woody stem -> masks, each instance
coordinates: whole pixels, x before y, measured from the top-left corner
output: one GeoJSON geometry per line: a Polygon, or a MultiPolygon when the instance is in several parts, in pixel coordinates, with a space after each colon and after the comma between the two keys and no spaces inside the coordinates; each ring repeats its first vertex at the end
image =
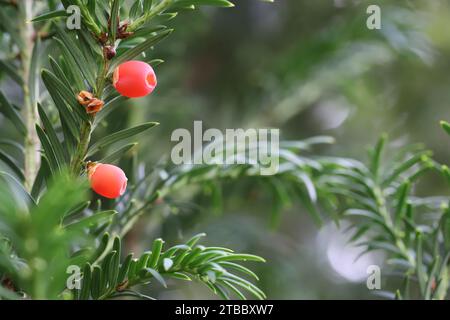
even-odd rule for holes
{"type": "MultiPolygon", "coordinates": [[[[92,130],[92,125],[95,115],[90,115],[89,120],[83,123],[80,133],[80,140],[74,155],[72,159],[70,167],[70,171],[73,175],[77,176],[81,173],[84,166],[84,162],[87,153],[91,138],[92,130]]],[[[96,83],[95,96],[101,98],[105,87],[108,72],[110,64],[109,60],[105,57],[103,61],[101,69],[99,71],[96,83]]]]}
{"type": "Polygon", "coordinates": [[[21,67],[20,74],[23,81],[22,90],[23,88],[23,113],[25,121],[25,125],[27,130],[24,143],[24,173],[25,179],[24,183],[27,190],[30,191],[34,182],[40,163],[40,156],[39,152],[40,146],[40,142],[35,127],[38,121],[37,108],[36,102],[31,99],[29,84],[31,62],[34,45],[33,39],[35,31],[32,23],[27,22],[32,19],[33,13],[32,9],[33,5],[32,0],[24,0],[19,3],[19,9],[22,16],[21,22],[19,27],[20,33],[20,39],[23,44],[20,51],[21,63],[21,67]]]}

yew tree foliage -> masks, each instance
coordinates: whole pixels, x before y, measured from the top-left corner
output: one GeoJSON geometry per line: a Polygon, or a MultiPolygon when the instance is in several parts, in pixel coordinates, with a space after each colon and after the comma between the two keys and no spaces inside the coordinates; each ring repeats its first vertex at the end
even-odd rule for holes
{"type": "MultiPolygon", "coordinates": [[[[130,179],[127,193],[113,202],[91,201],[86,175],[87,161],[115,163],[137,146],[129,140],[139,134],[149,134],[158,123],[148,122],[94,139],[95,128],[107,121],[107,116],[122,106],[125,99],[114,90],[111,81],[113,70],[123,62],[134,59],[145,61],[155,67],[163,61],[151,50],[173,31],[166,26],[180,12],[204,5],[229,7],[233,4],[226,0],[84,0],[0,1],[0,23],[2,47],[0,66],[2,73],[21,87],[24,99],[21,107],[12,103],[5,92],[0,92],[0,111],[17,129],[16,137],[0,138],[0,160],[10,169],[0,174],[0,297],[7,299],[109,299],[126,296],[141,299],[152,299],[138,291],[144,285],[167,285],[166,279],[194,280],[202,283],[222,298],[266,298],[265,293],[254,284],[259,277],[242,262],[265,262],[256,255],[236,253],[224,247],[207,247],[200,244],[202,233],[181,244],[168,247],[161,238],[149,242],[148,251],[138,256],[125,252],[122,238],[135,226],[141,216],[152,211],[158,203],[176,197],[179,190],[197,184],[208,189],[212,207],[220,207],[221,185],[226,179],[238,183],[245,177],[256,181],[270,191],[273,201],[271,224],[275,227],[283,209],[296,203],[302,204],[320,227],[324,219],[333,219],[338,226],[343,219],[351,221],[352,243],[365,248],[364,253],[378,249],[386,254],[386,268],[392,269],[392,275],[402,279],[403,285],[383,295],[399,299],[407,298],[444,299],[448,291],[448,264],[450,249],[450,212],[447,196],[419,197],[414,190],[424,173],[434,171],[450,182],[449,169],[432,160],[430,152],[416,145],[392,152],[384,135],[369,153],[367,164],[353,159],[312,155],[314,145],[334,143],[331,137],[315,137],[299,141],[283,141],[280,146],[280,170],[275,176],[260,176],[258,165],[196,165],[174,166],[164,159],[143,173],[134,157],[127,174],[130,179]],[[92,93],[105,104],[98,114],[89,114],[77,100],[78,93],[84,90],[92,93]],[[82,14],[81,30],[65,29],[66,7],[77,4],[82,14]],[[67,267],[80,266],[82,273],[80,288],[71,290],[66,287],[67,267]]],[[[450,135],[450,125],[443,123],[444,128],[450,135]]]]}
{"type": "Polygon", "coordinates": [[[1,144],[19,149],[25,159],[24,166],[4,151],[0,152],[1,159],[12,170],[1,173],[2,181],[0,216],[1,251],[0,255],[1,297],[43,299],[44,298],[105,299],[123,296],[150,298],[134,290],[139,285],[157,282],[166,287],[165,278],[200,281],[223,298],[252,296],[263,300],[266,296],[252,281],[259,279],[251,270],[240,264],[244,261],[264,262],[262,258],[253,255],[236,253],[227,248],[202,246],[198,243],[203,234],[192,237],[186,243],[169,247],[160,238],[152,242],[148,251],[139,256],[122,252],[122,238],[133,226],[140,214],[147,212],[152,204],[170,189],[168,181],[157,190],[149,190],[154,181],[132,179],[135,183],[124,196],[111,206],[100,201],[92,204],[88,199],[86,177],[87,160],[110,163],[119,159],[136,144],[128,142],[130,138],[147,131],[159,123],[149,122],[92,140],[90,135],[109,113],[120,107],[124,100],[112,87],[111,79],[113,71],[123,62],[139,58],[155,66],[163,60],[152,58],[151,49],[173,31],[161,24],[175,17],[178,11],[193,9],[198,5],[229,7],[231,3],[225,0],[203,1],[166,0],[160,1],[135,1],[131,3],[123,1],[26,1],[15,2],[1,1],[2,39],[6,44],[1,61],[2,71],[22,87],[24,98],[22,110],[11,103],[4,93],[0,93],[1,111],[16,127],[23,138],[24,145],[4,138],[1,144]],[[81,91],[90,92],[105,104],[98,114],[89,114],[76,98],[81,91]],[[65,28],[66,8],[77,4],[82,15],[82,29],[70,31],[65,28]],[[79,266],[82,271],[81,288],[66,288],[68,266],[79,266]],[[108,150],[111,145],[120,146],[114,150],[108,150]],[[100,151],[107,156],[99,158],[100,151]],[[19,26],[12,21],[22,21],[19,26]]]}

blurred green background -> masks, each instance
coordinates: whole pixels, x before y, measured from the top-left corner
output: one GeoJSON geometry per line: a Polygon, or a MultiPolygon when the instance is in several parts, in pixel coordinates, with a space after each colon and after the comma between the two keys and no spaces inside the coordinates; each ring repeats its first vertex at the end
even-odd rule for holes
{"type": "MultiPolygon", "coordinates": [[[[176,31],[155,49],[153,56],[167,61],[156,68],[159,83],[156,91],[147,99],[134,100],[110,116],[108,127],[98,131],[123,128],[147,120],[161,122],[160,126],[141,139],[138,149],[140,159],[150,167],[164,154],[169,154],[175,144],[170,141],[171,132],[178,128],[193,129],[193,120],[202,120],[205,128],[281,128],[281,139],[300,139],[317,135],[329,135],[336,138],[336,144],[315,150],[316,154],[336,155],[364,160],[367,146],[373,144],[382,133],[388,133],[393,145],[421,142],[432,150],[437,161],[448,164],[450,143],[439,126],[439,120],[450,120],[450,2],[443,0],[380,1],[322,0],[276,0],[274,4],[254,0],[236,0],[236,7],[229,9],[203,9],[199,12],[185,12],[171,22],[176,31]],[[382,30],[369,30],[366,26],[367,8],[371,3],[381,6],[382,30]]],[[[377,298],[365,285],[367,265],[380,262],[381,256],[374,254],[353,262],[359,251],[345,245],[345,238],[330,222],[319,230],[302,207],[292,207],[283,213],[280,226],[273,231],[269,226],[271,197],[269,193],[249,181],[227,182],[223,187],[223,210],[213,210],[207,193],[191,196],[192,190],[182,190],[176,208],[165,205],[143,217],[134,232],[127,237],[128,244],[136,253],[147,249],[154,238],[161,236],[172,244],[197,232],[207,232],[207,245],[219,245],[264,256],[268,263],[254,266],[261,279],[261,286],[271,299],[352,299],[377,298]]],[[[197,285],[179,286],[173,284],[166,290],[155,287],[148,293],[158,298],[213,298],[206,289],[197,285]]],[[[425,194],[442,194],[448,192],[437,179],[431,176],[421,188],[425,194]]],[[[9,135],[9,126],[0,119],[0,135],[9,135]]]]}

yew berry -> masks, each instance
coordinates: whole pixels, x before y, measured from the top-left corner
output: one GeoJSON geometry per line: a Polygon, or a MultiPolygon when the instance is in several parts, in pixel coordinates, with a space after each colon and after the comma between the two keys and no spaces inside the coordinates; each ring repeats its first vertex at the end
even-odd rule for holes
{"type": "Polygon", "coordinates": [[[118,66],[114,72],[113,77],[113,85],[120,94],[126,97],[135,98],[143,97],[151,93],[155,88],[157,84],[157,81],[155,73],[152,67],[147,63],[140,61],[128,61],[118,66]]]}
{"type": "Polygon", "coordinates": [[[127,178],[123,170],[116,166],[108,164],[94,163],[88,164],[88,174],[92,189],[98,194],[102,196],[110,199],[114,199],[119,197],[125,192],[127,185],[127,178]]]}

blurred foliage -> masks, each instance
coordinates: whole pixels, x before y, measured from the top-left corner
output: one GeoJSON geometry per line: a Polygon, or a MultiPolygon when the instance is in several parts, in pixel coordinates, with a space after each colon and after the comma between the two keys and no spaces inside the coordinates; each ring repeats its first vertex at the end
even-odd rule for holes
{"type": "MultiPolygon", "coordinates": [[[[278,126],[282,128],[282,138],[294,139],[319,134],[335,136],[337,143],[314,148],[316,154],[330,154],[364,160],[365,146],[374,144],[384,131],[392,138],[387,142],[389,150],[420,142],[432,150],[436,161],[447,163],[450,155],[445,146],[448,141],[438,126],[439,120],[448,118],[448,39],[444,32],[450,12],[448,2],[377,1],[382,10],[382,30],[370,31],[365,26],[367,15],[365,11],[371,1],[279,1],[269,5],[252,1],[239,1],[237,10],[210,12],[195,17],[188,12],[174,22],[191,26],[188,30],[178,28],[172,37],[184,40],[157,49],[157,55],[170,62],[157,67],[164,72],[159,85],[172,92],[169,96],[158,91],[149,100],[149,109],[135,109],[128,120],[132,123],[144,114],[151,115],[161,122],[172,123],[156,129],[167,138],[142,141],[149,148],[170,151],[166,143],[172,130],[179,127],[192,128],[192,121],[201,119],[210,127],[225,128],[229,127],[278,126]],[[195,36],[188,31],[196,30],[195,36]]],[[[265,255],[269,263],[260,271],[275,278],[274,270],[286,270],[285,277],[277,273],[278,281],[263,282],[270,296],[289,298],[374,298],[373,292],[368,292],[364,284],[349,284],[334,273],[316,242],[316,233],[302,206],[294,205],[285,210],[276,233],[270,236],[271,245],[267,244],[265,229],[268,219],[267,207],[273,206],[272,197],[250,179],[242,179],[239,184],[229,182],[222,186],[224,215],[212,218],[209,209],[211,199],[208,187],[205,194],[192,197],[189,191],[182,192],[186,198],[181,209],[161,208],[161,215],[168,219],[160,232],[176,236],[186,227],[213,231],[218,238],[265,255]],[[237,232],[218,231],[225,225],[240,230],[238,239],[233,240],[237,232]],[[280,252],[279,248],[285,246],[297,253],[280,252]],[[287,213],[304,213],[299,216],[287,213]]],[[[431,169],[410,191],[425,196],[448,193],[447,184],[431,169]]],[[[142,228],[148,235],[160,229],[157,225],[142,228]]],[[[149,152],[140,156],[156,161],[158,153],[149,152]]],[[[383,281],[383,289],[393,288],[383,281]]],[[[395,288],[396,278],[388,280],[395,288]]]]}
{"type": "MultiPolygon", "coordinates": [[[[123,236],[122,252],[148,250],[148,239],[162,237],[169,243],[178,243],[184,235],[206,231],[211,242],[264,256],[268,262],[255,268],[261,279],[260,285],[270,298],[375,298],[374,293],[390,298],[443,298],[448,290],[448,204],[447,169],[438,163],[447,163],[450,154],[444,146],[449,141],[438,125],[440,119],[450,119],[448,85],[450,40],[444,31],[449,27],[450,7],[447,1],[376,1],[382,9],[382,30],[374,31],[366,29],[366,7],[374,1],[312,1],[280,0],[270,4],[254,0],[237,0],[235,9],[204,8],[196,12],[184,11],[166,24],[175,30],[163,44],[147,51],[143,60],[155,62],[159,85],[151,98],[134,101],[118,100],[107,87],[104,111],[94,123],[93,141],[138,124],[147,118],[162,124],[140,138],[138,144],[113,144],[99,151],[95,159],[107,158],[119,151],[112,159],[126,171],[130,179],[130,190],[117,203],[94,198],[76,213],[90,215],[98,209],[117,211],[110,224],[100,229],[98,240],[104,231],[123,236]],[[175,128],[192,128],[193,120],[202,120],[208,128],[276,127],[281,129],[286,169],[270,179],[251,174],[256,169],[248,166],[216,167],[173,167],[164,155],[170,155],[170,135],[175,128]],[[364,282],[349,283],[330,268],[327,254],[317,242],[317,224],[329,223],[342,224],[342,220],[351,221],[351,240],[362,247],[361,252],[382,251],[387,256],[382,267],[383,291],[369,292],[364,282]],[[336,143],[327,138],[319,144],[304,137],[332,135],[336,143]],[[364,147],[373,144],[366,164],[364,147]],[[386,131],[392,139],[379,138],[386,131]]],[[[17,87],[21,79],[2,66],[5,78],[1,90],[7,94],[9,103],[0,103],[10,121],[1,118],[0,159],[6,164],[19,163],[6,170],[20,179],[22,155],[20,142],[21,126],[14,123],[16,106],[22,103],[17,87]]],[[[205,293],[195,286],[169,286],[170,291],[147,286],[139,291],[154,298],[194,298],[205,293]]],[[[2,62],[16,59],[8,33],[2,33],[2,62]]],[[[50,121],[54,124],[59,116],[51,103],[42,103],[50,121]]],[[[52,41],[40,54],[44,57],[58,49],[52,41]]],[[[3,4],[0,12],[5,22],[11,8],[3,4]]],[[[55,64],[43,59],[46,68],[56,73],[55,64]]],[[[118,53],[135,45],[125,42],[118,53]]]]}

